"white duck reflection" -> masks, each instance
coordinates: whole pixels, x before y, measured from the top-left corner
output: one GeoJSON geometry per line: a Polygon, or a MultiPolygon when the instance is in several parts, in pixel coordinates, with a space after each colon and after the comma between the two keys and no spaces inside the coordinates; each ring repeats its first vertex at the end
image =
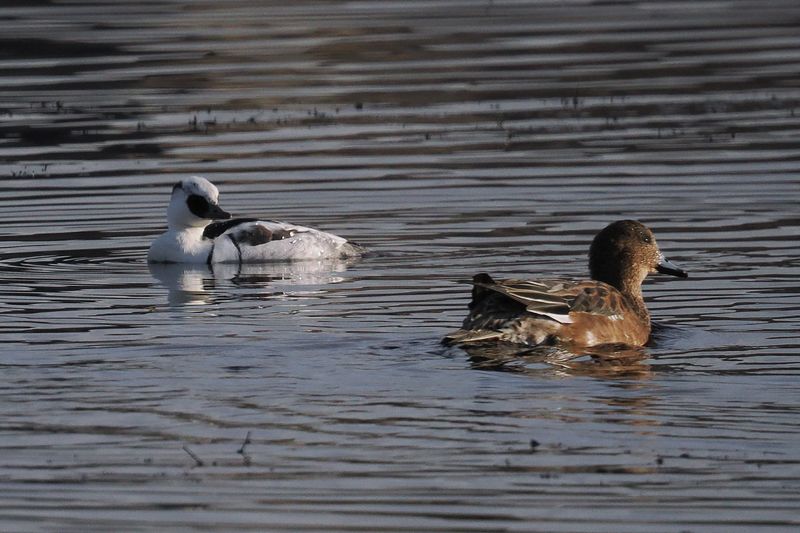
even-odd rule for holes
{"type": "MultiPolygon", "coordinates": [[[[229,264],[202,265],[174,263],[148,263],[151,275],[168,289],[168,302],[170,306],[202,305],[210,302],[214,291],[226,287],[259,287],[267,289],[275,282],[284,285],[318,285],[338,283],[346,279],[339,275],[354,261],[346,260],[323,260],[288,263],[229,264]]],[[[267,290],[266,295],[271,293],[267,290]]]]}

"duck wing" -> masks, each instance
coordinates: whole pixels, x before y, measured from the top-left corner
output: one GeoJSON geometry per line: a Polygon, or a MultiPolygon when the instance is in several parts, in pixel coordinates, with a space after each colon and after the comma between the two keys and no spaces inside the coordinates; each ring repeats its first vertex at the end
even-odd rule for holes
{"type": "Polygon", "coordinates": [[[620,292],[614,287],[602,282],[596,281],[586,281],[575,284],[572,288],[573,294],[571,304],[571,311],[587,313],[597,315],[601,315],[614,318],[622,317],[628,307],[624,298],[620,292]]]}
{"type": "Polygon", "coordinates": [[[257,219],[238,219],[209,224],[204,230],[204,236],[213,239],[213,247],[208,259],[208,263],[259,263],[263,262],[332,259],[339,259],[356,256],[362,254],[362,249],[339,236],[311,228],[280,221],[257,219]]]}
{"type": "Polygon", "coordinates": [[[565,282],[558,280],[544,280],[540,281],[526,280],[511,280],[495,281],[487,274],[478,274],[473,279],[473,296],[470,309],[475,310],[494,294],[500,294],[524,307],[524,311],[535,314],[544,316],[561,323],[572,323],[569,314],[571,307],[568,290],[564,295],[565,282]]]}
{"type": "Polygon", "coordinates": [[[213,222],[204,228],[203,237],[212,240],[224,234],[228,236],[234,243],[255,246],[275,240],[284,239],[307,229],[281,222],[260,220],[255,218],[238,218],[235,219],[217,222],[213,222]]]}
{"type": "Polygon", "coordinates": [[[478,274],[473,279],[473,299],[470,305],[470,310],[480,306],[489,294],[500,294],[524,307],[525,312],[546,317],[563,324],[573,323],[569,313],[579,312],[609,316],[622,315],[624,304],[621,296],[617,290],[603,282],[593,281],[574,282],[560,279],[546,280],[511,280],[495,281],[487,274],[478,274]]]}

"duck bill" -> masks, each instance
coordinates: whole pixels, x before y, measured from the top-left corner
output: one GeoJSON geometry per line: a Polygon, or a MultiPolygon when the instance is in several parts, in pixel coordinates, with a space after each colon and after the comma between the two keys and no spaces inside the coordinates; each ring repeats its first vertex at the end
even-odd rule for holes
{"type": "Polygon", "coordinates": [[[209,208],[207,215],[208,219],[216,220],[225,219],[231,219],[231,214],[225,211],[216,204],[211,204],[209,208]]]}
{"type": "Polygon", "coordinates": [[[678,267],[674,264],[668,260],[662,255],[660,255],[658,265],[657,263],[656,270],[660,273],[684,278],[688,278],[688,273],[678,267]]]}

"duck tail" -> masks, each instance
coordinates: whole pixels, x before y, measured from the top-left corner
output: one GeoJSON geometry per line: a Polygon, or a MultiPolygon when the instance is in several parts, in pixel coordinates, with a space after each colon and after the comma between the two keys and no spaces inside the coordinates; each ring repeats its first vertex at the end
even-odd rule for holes
{"type": "Polygon", "coordinates": [[[490,341],[498,340],[502,335],[502,333],[498,331],[484,330],[469,330],[459,329],[449,334],[442,339],[442,344],[449,346],[490,341]]]}
{"type": "Polygon", "coordinates": [[[470,310],[474,308],[486,297],[486,295],[492,292],[488,287],[495,284],[495,282],[489,274],[485,273],[479,273],[474,276],[472,280],[473,287],[472,292],[472,299],[468,306],[470,310]]]}

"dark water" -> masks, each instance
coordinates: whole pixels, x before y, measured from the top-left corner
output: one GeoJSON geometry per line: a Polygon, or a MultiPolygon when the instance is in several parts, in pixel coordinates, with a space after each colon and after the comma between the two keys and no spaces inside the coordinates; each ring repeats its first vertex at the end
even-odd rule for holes
{"type": "Polygon", "coordinates": [[[637,2],[424,1],[296,2],[7,2],[0,9],[0,285],[0,531],[312,531],[788,531],[800,525],[800,262],[798,256],[800,177],[800,5],[793,1],[637,2]],[[645,357],[603,360],[487,359],[437,345],[463,319],[469,289],[462,281],[479,271],[508,276],[584,276],[587,246],[597,229],[618,218],[639,218],[654,228],[666,255],[692,273],[688,280],[653,278],[644,290],[659,330],[645,357]],[[351,264],[217,268],[149,268],[144,257],[151,238],[163,229],[170,185],[192,173],[204,175],[220,186],[222,206],[236,214],[281,218],[333,231],[367,245],[374,254],[351,264]]]}

